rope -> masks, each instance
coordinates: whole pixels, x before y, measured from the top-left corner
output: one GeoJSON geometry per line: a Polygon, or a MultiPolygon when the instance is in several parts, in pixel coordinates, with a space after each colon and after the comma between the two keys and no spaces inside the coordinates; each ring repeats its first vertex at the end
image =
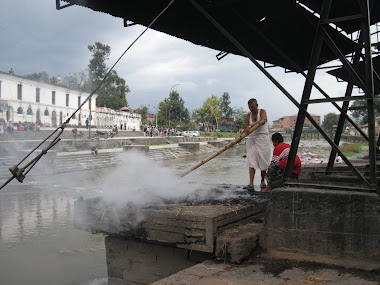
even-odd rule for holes
{"type": "Polygon", "coordinates": [[[92,97],[100,88],[111,72],[117,64],[121,59],[129,50],[140,38],[158,19],[174,2],[176,0],[171,0],[169,4],[158,14],[144,30],[126,49],[116,61],[108,71],[102,80],[99,84],[82,103],[60,127],[58,127],[46,138],[28,154],[16,165],[12,167],[12,171],[11,172],[13,176],[4,183],[0,188],[0,190],[4,187],[11,181],[16,177],[21,183],[25,176],[44,154],[60,140],[59,136],[60,137],[63,131],[69,122],[75,115],[92,97]],[[44,143],[58,131],[60,129],[61,129],[60,133],[56,136],[52,143],[39,155],[30,162],[24,167],[18,168],[19,165],[23,162],[44,143]],[[25,174],[21,173],[29,166],[31,166],[25,174]]]}

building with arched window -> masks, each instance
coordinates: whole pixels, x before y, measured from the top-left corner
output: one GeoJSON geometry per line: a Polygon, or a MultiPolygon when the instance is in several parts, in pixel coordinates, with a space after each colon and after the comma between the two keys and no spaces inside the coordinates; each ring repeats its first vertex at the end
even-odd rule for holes
{"type": "MultiPolygon", "coordinates": [[[[90,94],[89,93],[71,89],[66,87],[61,84],[49,84],[28,79],[16,75],[12,70],[8,73],[0,72],[0,118],[17,123],[20,122],[39,122],[42,126],[53,127],[58,127],[71,116],[90,94]]],[[[86,120],[90,118],[90,109],[92,116],[91,124],[100,127],[110,127],[118,124],[122,121],[127,123],[127,130],[140,129],[141,121],[141,115],[132,113],[112,110],[108,108],[96,108],[96,99],[98,95],[94,94],[91,100],[85,103],[82,107],[70,121],[69,125],[85,125],[86,120]]]]}
{"type": "MultiPolygon", "coordinates": [[[[0,117],[8,121],[17,122],[37,122],[44,126],[49,126],[56,127],[64,122],[77,108],[78,98],[87,98],[89,93],[74,90],[58,84],[51,84],[35,81],[15,75],[13,71],[8,73],[0,72],[0,94],[2,103],[0,111],[0,117]],[[43,114],[41,117],[41,110],[43,110],[43,114]]],[[[81,111],[83,123],[89,117],[90,111],[89,101],[82,107],[81,111]]],[[[97,95],[93,95],[91,110],[96,109],[96,99],[97,95]]],[[[79,122],[78,118],[70,120],[70,124],[77,125],[79,122]]]]}

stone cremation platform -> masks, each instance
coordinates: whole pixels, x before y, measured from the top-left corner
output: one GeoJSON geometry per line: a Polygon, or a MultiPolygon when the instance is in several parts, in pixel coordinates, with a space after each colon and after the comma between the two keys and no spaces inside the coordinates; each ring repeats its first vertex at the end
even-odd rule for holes
{"type": "Polygon", "coordinates": [[[193,198],[181,201],[163,201],[162,203],[137,206],[129,203],[119,206],[115,204],[106,202],[103,198],[81,199],[75,202],[75,228],[92,232],[106,234],[106,252],[109,280],[109,284],[149,284],[184,269],[211,258],[238,262],[250,254],[256,243],[257,235],[252,229],[261,230],[261,225],[266,208],[269,201],[268,196],[255,192],[250,194],[239,186],[217,185],[209,185],[209,198],[204,200],[193,198]],[[252,245],[244,248],[240,246],[229,246],[234,237],[230,235],[238,227],[248,227],[250,235],[243,236],[245,241],[252,240],[252,245]]]}
{"type": "MultiPolygon", "coordinates": [[[[139,206],[128,204],[121,206],[109,204],[102,198],[97,198],[75,201],[75,228],[83,230],[126,238],[134,238],[142,240],[171,244],[177,247],[211,253],[214,252],[215,241],[218,234],[222,231],[238,224],[245,223],[257,219],[258,215],[263,214],[266,209],[269,199],[259,194],[250,195],[243,191],[232,193],[235,186],[223,186],[223,192],[231,190],[231,197],[221,200],[169,202],[162,204],[155,204],[139,206]]],[[[222,191],[218,188],[212,188],[214,192],[222,191]]]]}

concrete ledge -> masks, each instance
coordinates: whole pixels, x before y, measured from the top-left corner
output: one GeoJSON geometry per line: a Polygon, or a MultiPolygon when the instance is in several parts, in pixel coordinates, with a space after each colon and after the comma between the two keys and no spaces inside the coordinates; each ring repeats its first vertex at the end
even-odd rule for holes
{"type": "Polygon", "coordinates": [[[223,147],[228,143],[225,141],[208,141],[207,143],[211,145],[219,148],[223,147]]]}
{"type": "Polygon", "coordinates": [[[201,150],[200,149],[200,143],[198,142],[180,142],[178,143],[179,147],[181,147],[187,150],[192,152],[197,151],[201,150]]]}
{"type": "MultiPolygon", "coordinates": [[[[379,195],[369,193],[338,191],[315,189],[278,188],[272,191],[272,199],[267,209],[262,238],[262,245],[271,254],[278,257],[282,253],[282,258],[287,258],[288,254],[297,255],[304,260],[320,262],[321,258],[342,261],[342,266],[351,266],[343,260],[362,260],[363,267],[367,268],[367,263],[372,264],[376,269],[380,264],[380,216],[379,195]]],[[[361,268],[360,261],[355,267],[361,268]]]]}
{"type": "Polygon", "coordinates": [[[146,153],[150,152],[149,151],[149,145],[123,145],[123,149],[124,153],[126,151],[138,151],[146,153]]]}

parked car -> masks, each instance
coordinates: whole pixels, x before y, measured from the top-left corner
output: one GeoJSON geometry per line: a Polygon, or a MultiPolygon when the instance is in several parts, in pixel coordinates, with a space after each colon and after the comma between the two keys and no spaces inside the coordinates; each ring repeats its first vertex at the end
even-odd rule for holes
{"type": "Polygon", "coordinates": [[[187,137],[192,137],[193,136],[193,132],[191,131],[184,131],[182,134],[182,136],[187,137]]]}
{"type": "Polygon", "coordinates": [[[199,131],[184,131],[182,134],[182,136],[187,137],[199,137],[200,135],[199,131]]]}

